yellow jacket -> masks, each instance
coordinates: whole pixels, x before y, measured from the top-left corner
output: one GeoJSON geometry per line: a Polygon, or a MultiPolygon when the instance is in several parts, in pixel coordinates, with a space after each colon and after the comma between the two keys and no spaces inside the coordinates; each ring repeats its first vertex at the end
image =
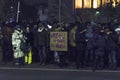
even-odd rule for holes
{"type": "Polygon", "coordinates": [[[75,34],[76,32],[77,26],[73,27],[70,31],[69,36],[69,41],[71,46],[74,47],[76,46],[75,38],[75,34]]]}

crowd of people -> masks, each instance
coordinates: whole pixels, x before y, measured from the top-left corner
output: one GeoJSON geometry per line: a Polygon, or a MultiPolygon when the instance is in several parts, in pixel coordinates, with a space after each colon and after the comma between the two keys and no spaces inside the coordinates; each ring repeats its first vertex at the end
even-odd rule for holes
{"type": "Polygon", "coordinates": [[[1,23],[0,28],[1,26],[0,38],[2,50],[2,61],[4,62],[8,62],[13,61],[15,65],[19,65],[30,64],[35,62],[39,62],[40,65],[45,65],[53,63],[56,64],[61,67],[65,67],[70,65],[71,63],[75,63],[75,65],[77,69],[87,67],[92,67],[93,70],[106,68],[106,67],[110,69],[115,69],[119,66],[120,62],[120,24],[119,22],[101,23],[89,22],[83,23],[79,22],[71,23],[62,23],[56,22],[58,21],[51,23],[38,21],[40,22],[28,23],[14,23],[16,22],[8,23],[1,23]],[[68,51],[51,51],[50,48],[50,32],[53,31],[64,31],[68,33],[68,51]]]}

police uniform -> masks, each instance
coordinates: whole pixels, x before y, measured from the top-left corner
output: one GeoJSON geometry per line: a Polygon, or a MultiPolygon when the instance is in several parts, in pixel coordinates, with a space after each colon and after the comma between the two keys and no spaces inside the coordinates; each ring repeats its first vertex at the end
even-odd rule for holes
{"type": "Polygon", "coordinates": [[[16,28],[18,29],[15,29],[12,35],[12,40],[13,52],[14,52],[13,55],[15,60],[15,64],[18,65],[20,64],[22,60],[21,60],[24,55],[23,50],[22,52],[20,48],[21,40],[23,37],[22,30],[21,32],[20,28],[16,28]]]}

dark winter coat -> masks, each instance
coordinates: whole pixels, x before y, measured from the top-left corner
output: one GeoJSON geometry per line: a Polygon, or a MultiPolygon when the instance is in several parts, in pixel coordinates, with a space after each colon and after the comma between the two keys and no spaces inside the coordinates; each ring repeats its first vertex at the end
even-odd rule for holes
{"type": "Polygon", "coordinates": [[[98,34],[96,34],[95,37],[95,49],[94,47],[95,51],[95,54],[98,55],[103,55],[105,51],[105,47],[106,41],[104,35],[98,34]]]}
{"type": "Polygon", "coordinates": [[[38,32],[38,31],[35,33],[34,40],[35,47],[41,46],[45,46],[46,45],[47,35],[46,31],[44,29],[42,32],[38,32]]]}
{"type": "Polygon", "coordinates": [[[118,38],[118,37],[116,33],[112,33],[108,35],[107,35],[106,48],[109,50],[116,50],[118,45],[117,46],[118,38]]]}
{"type": "Polygon", "coordinates": [[[87,45],[86,44],[85,40],[86,38],[84,33],[81,34],[81,33],[77,31],[75,34],[76,46],[78,48],[83,48],[87,45]]]}

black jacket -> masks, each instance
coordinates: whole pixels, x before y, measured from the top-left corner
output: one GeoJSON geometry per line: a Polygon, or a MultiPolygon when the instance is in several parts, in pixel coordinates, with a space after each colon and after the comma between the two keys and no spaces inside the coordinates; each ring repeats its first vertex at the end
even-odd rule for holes
{"type": "Polygon", "coordinates": [[[42,32],[38,32],[38,31],[35,33],[34,40],[35,47],[40,46],[45,46],[47,42],[47,33],[44,29],[42,32]]]}
{"type": "Polygon", "coordinates": [[[118,37],[116,33],[112,33],[108,35],[107,38],[106,42],[106,46],[108,50],[116,50],[118,45],[117,43],[118,41],[118,37]]]}

